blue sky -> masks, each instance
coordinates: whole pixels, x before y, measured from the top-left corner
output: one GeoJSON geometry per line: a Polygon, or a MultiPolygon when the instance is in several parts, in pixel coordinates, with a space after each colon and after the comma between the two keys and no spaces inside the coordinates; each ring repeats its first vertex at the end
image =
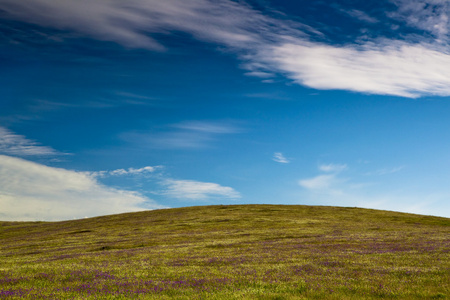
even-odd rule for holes
{"type": "Polygon", "coordinates": [[[450,217],[450,49],[449,2],[444,0],[320,1],[255,0],[249,1],[215,0],[130,0],[125,2],[117,0],[0,0],[0,209],[0,220],[62,220],[151,209],[199,205],[265,203],[346,206],[372,208],[450,217]]]}

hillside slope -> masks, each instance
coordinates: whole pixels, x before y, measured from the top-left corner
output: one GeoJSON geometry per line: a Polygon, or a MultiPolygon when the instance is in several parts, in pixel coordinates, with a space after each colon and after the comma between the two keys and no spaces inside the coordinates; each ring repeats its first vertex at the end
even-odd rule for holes
{"type": "Polygon", "coordinates": [[[275,299],[342,299],[381,298],[414,299],[446,298],[450,296],[450,219],[436,217],[354,208],[268,205],[237,205],[178,208],[107,216],[79,220],[49,223],[45,222],[0,222],[0,297],[77,299],[82,298],[104,298],[115,299],[135,297],[156,299],[160,298],[275,299]]]}

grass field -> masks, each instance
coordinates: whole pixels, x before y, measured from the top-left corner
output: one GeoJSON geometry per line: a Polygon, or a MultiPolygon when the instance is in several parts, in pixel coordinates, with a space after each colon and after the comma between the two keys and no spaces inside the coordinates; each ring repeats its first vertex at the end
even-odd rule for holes
{"type": "Polygon", "coordinates": [[[264,205],[236,205],[180,208],[116,215],[62,222],[0,222],[0,298],[57,299],[268,299],[450,299],[450,219],[383,211],[353,208],[264,205]]]}

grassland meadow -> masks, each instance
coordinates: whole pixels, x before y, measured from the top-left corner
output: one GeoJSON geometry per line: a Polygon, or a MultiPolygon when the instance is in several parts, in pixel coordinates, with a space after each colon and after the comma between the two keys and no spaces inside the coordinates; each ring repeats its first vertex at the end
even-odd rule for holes
{"type": "Polygon", "coordinates": [[[166,209],[59,222],[0,222],[0,299],[450,299],[450,219],[444,218],[366,209],[335,207],[264,205],[245,205],[227,206],[213,206],[166,209]]]}

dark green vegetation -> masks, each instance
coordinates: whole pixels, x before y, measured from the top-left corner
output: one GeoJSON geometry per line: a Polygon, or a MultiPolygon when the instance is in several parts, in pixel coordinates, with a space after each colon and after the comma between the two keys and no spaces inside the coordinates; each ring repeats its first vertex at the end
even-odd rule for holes
{"type": "Polygon", "coordinates": [[[450,219],[382,211],[351,208],[298,206],[245,205],[197,207],[151,211],[53,223],[37,222],[0,222],[0,298],[61,299],[124,299],[135,298],[158,299],[384,299],[450,299],[450,219]]]}

